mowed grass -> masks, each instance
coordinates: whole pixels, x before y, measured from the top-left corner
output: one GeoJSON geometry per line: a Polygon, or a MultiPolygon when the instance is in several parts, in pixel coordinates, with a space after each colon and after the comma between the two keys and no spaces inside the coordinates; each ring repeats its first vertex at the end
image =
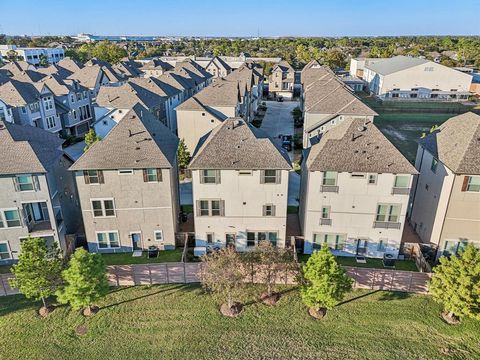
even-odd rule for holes
{"type": "Polygon", "coordinates": [[[133,257],[131,252],[125,253],[105,254],[101,254],[104,260],[106,265],[116,265],[139,264],[155,263],[168,262],[177,262],[181,261],[182,253],[182,249],[178,248],[180,249],[159,251],[158,257],[152,258],[147,258],[147,252],[143,252],[141,257],[133,257]]]}
{"type": "MultiPolygon", "coordinates": [[[[376,258],[366,258],[366,263],[357,263],[355,257],[343,256],[336,256],[337,261],[340,265],[353,267],[372,268],[391,270],[390,268],[385,268],[383,265],[383,260],[376,258]]],[[[395,263],[395,268],[392,270],[411,271],[418,272],[415,262],[411,260],[397,260],[395,263]]],[[[307,254],[299,254],[298,257],[299,262],[306,263],[311,255],[307,254]]]]}
{"type": "Polygon", "coordinates": [[[344,303],[329,312],[324,320],[316,321],[309,317],[296,289],[288,287],[277,306],[269,307],[254,301],[249,301],[238,319],[221,317],[217,302],[196,286],[167,285],[148,287],[122,288],[113,291],[99,303],[101,309],[97,315],[88,319],[67,307],[58,307],[47,319],[41,319],[35,314],[39,304],[26,301],[20,296],[0,298],[0,337],[2,341],[1,358],[10,359],[128,359],[374,359],[480,359],[480,322],[466,319],[458,326],[448,326],[439,317],[440,307],[427,296],[377,291],[355,291],[350,293],[344,303]],[[86,335],[76,335],[75,329],[82,324],[87,330],[86,335]]]}

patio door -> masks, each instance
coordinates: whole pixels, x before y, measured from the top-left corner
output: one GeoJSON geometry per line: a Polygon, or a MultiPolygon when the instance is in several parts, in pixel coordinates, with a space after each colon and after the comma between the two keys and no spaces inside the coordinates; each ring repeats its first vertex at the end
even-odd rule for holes
{"type": "Polygon", "coordinates": [[[234,233],[227,233],[226,235],[225,233],[226,242],[226,246],[229,247],[235,248],[235,242],[236,234],[234,233]]]}
{"type": "Polygon", "coordinates": [[[364,239],[357,239],[357,244],[356,255],[365,256],[367,252],[367,249],[368,241],[364,239]]]}
{"type": "Polygon", "coordinates": [[[141,233],[139,232],[134,232],[136,233],[131,233],[132,245],[133,250],[140,250],[142,249],[141,238],[141,233]]]}

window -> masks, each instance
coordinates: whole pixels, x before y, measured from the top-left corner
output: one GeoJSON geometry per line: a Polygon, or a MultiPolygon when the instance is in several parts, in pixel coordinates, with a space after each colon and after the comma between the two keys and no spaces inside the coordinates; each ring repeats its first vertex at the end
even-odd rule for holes
{"type": "Polygon", "coordinates": [[[323,172],[323,177],[322,184],[326,186],[335,186],[337,181],[337,173],[335,172],[330,171],[327,171],[323,172]]]}
{"type": "Polygon", "coordinates": [[[97,239],[98,245],[100,249],[111,248],[119,248],[120,246],[118,236],[118,232],[114,231],[111,231],[107,232],[98,232],[97,235],[97,239]]]}
{"type": "Polygon", "coordinates": [[[72,93],[72,95],[70,95],[70,101],[73,103],[75,103],[75,97],[72,93]]]}
{"type": "Polygon", "coordinates": [[[433,158],[432,157],[431,170],[434,173],[436,173],[438,163],[437,159],[433,158]]]}
{"type": "Polygon", "coordinates": [[[161,169],[153,168],[147,168],[149,169],[144,169],[143,174],[144,178],[144,182],[158,182],[162,181],[161,169]]]}
{"type": "Polygon", "coordinates": [[[206,200],[202,200],[200,201],[199,202],[199,215],[202,216],[209,216],[209,202],[206,200]]]}
{"type": "Polygon", "coordinates": [[[327,244],[330,249],[335,250],[343,250],[345,246],[345,242],[346,236],[343,234],[328,234],[314,233],[313,238],[312,247],[314,251],[321,249],[322,244],[327,244]]]}
{"type": "Polygon", "coordinates": [[[220,182],[220,171],[214,170],[201,170],[201,180],[200,178],[201,183],[208,184],[219,184],[220,182]]]}
{"type": "Polygon", "coordinates": [[[464,184],[462,188],[462,191],[476,192],[480,192],[480,176],[465,176],[464,180],[464,184]]]}
{"type": "Polygon", "coordinates": [[[114,203],[113,199],[100,199],[96,200],[91,200],[92,205],[93,215],[95,217],[113,217],[115,216],[115,212],[114,203]]]}
{"type": "Polygon", "coordinates": [[[18,191],[34,191],[35,189],[33,177],[32,175],[20,175],[16,177],[16,182],[18,191]]]}
{"type": "Polygon", "coordinates": [[[330,219],[330,206],[324,206],[323,208],[322,206],[322,211],[321,218],[324,219],[330,219]]]}
{"type": "Polygon", "coordinates": [[[366,175],[362,173],[352,173],[351,176],[352,178],[356,178],[363,179],[367,176],[366,175]]]}
{"type": "Polygon", "coordinates": [[[160,242],[164,241],[163,240],[163,231],[161,230],[158,230],[154,231],[154,240],[160,242]]]}
{"type": "Polygon", "coordinates": [[[84,175],[85,184],[104,184],[103,171],[99,170],[85,170],[84,173],[83,171],[84,175]]]}
{"type": "Polygon", "coordinates": [[[197,215],[200,216],[224,216],[224,201],[222,200],[200,200],[198,201],[197,202],[197,215]]]}
{"type": "Polygon", "coordinates": [[[129,175],[133,174],[133,170],[131,169],[120,169],[122,170],[118,170],[118,174],[121,175],[129,175]]]}
{"type": "Polygon", "coordinates": [[[261,183],[266,184],[273,184],[280,183],[280,176],[278,171],[276,170],[265,170],[262,172],[262,176],[261,183]]]}
{"type": "Polygon", "coordinates": [[[255,246],[258,242],[263,241],[268,241],[274,246],[278,245],[277,244],[278,239],[278,235],[276,231],[257,231],[259,232],[249,231],[251,232],[247,232],[247,247],[255,246]]]}
{"type": "Polygon", "coordinates": [[[214,233],[207,233],[206,235],[207,239],[207,243],[210,244],[212,244],[214,241],[214,233]]]}
{"type": "Polygon", "coordinates": [[[394,187],[399,188],[408,188],[409,186],[410,180],[409,176],[405,175],[396,175],[395,178],[394,187]]]}
{"type": "Polygon", "coordinates": [[[53,103],[52,98],[53,97],[49,96],[43,99],[45,110],[48,110],[53,109],[53,103]]]}
{"type": "Polygon", "coordinates": [[[7,227],[9,228],[14,227],[19,227],[21,226],[21,222],[18,209],[13,209],[9,210],[3,210],[3,221],[0,216],[0,228],[7,227]]]}
{"type": "Polygon", "coordinates": [[[253,232],[247,232],[247,247],[250,247],[255,246],[255,233],[253,232]]]}
{"type": "Polygon", "coordinates": [[[369,185],[373,185],[377,183],[377,174],[369,174],[368,177],[368,183],[369,185]]]}
{"type": "Polygon", "coordinates": [[[48,116],[47,118],[46,116],[46,120],[47,128],[49,129],[54,128],[56,125],[56,121],[55,116],[48,116]]]}
{"type": "Polygon", "coordinates": [[[11,255],[8,242],[0,242],[0,260],[6,260],[11,259],[11,255]]]}
{"type": "Polygon", "coordinates": [[[220,200],[212,200],[211,203],[211,216],[219,216],[221,215],[220,200]]]}
{"type": "Polygon", "coordinates": [[[381,222],[398,222],[400,213],[400,205],[396,204],[382,204],[377,206],[376,221],[381,222]]]}
{"type": "Polygon", "coordinates": [[[236,234],[234,233],[226,233],[225,236],[226,246],[235,246],[235,242],[236,234]]]}
{"type": "Polygon", "coordinates": [[[263,216],[275,216],[275,205],[271,204],[267,204],[263,206],[263,216]]]}

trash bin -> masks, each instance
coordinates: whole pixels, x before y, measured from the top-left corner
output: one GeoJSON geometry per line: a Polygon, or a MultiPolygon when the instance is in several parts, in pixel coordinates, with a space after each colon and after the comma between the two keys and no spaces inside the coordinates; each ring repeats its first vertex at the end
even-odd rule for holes
{"type": "Polygon", "coordinates": [[[158,257],[159,251],[159,249],[155,246],[149,246],[148,251],[148,258],[154,258],[158,257]]]}

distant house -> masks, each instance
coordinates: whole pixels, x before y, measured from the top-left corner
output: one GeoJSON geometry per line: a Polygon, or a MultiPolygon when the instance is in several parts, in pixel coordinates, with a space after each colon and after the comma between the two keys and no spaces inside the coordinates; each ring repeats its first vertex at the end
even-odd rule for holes
{"type": "Polygon", "coordinates": [[[0,121],[0,151],[3,157],[0,167],[0,264],[10,263],[18,259],[21,249],[21,241],[29,237],[37,237],[45,239],[49,244],[56,242],[64,252],[73,244],[66,244],[65,234],[75,233],[81,224],[77,193],[72,175],[68,170],[71,163],[64,155],[62,149],[63,140],[45,130],[29,126],[22,126],[0,121]]]}
{"type": "Polygon", "coordinates": [[[326,243],[335,255],[346,256],[354,256],[381,257],[385,254],[398,255],[407,212],[409,195],[415,169],[407,160],[370,120],[361,118],[344,121],[322,134],[319,143],[304,151],[304,159],[302,163],[299,216],[302,232],[304,236],[304,252],[310,254],[326,243]]]}
{"type": "Polygon", "coordinates": [[[154,59],[144,64],[140,69],[145,77],[157,77],[163,74],[168,71],[172,70],[173,68],[171,65],[159,59],[154,59]]]}
{"type": "Polygon", "coordinates": [[[74,171],[78,191],[89,252],[130,252],[138,250],[147,250],[151,246],[164,250],[175,249],[175,234],[178,226],[179,202],[177,156],[178,138],[145,108],[138,104],[124,114],[123,118],[104,139],[93,144],[75,163],[70,169],[74,171]]]}
{"type": "Polygon", "coordinates": [[[89,89],[91,98],[95,99],[102,85],[115,84],[120,84],[124,79],[120,78],[118,74],[113,71],[107,73],[103,67],[97,64],[89,66],[85,66],[72,74],[66,79],[74,80],[78,82],[83,86],[89,89]]]}
{"type": "Polygon", "coordinates": [[[288,192],[288,175],[291,168],[290,161],[285,151],[275,145],[271,139],[262,131],[250,125],[240,118],[229,118],[224,121],[203,138],[193,157],[189,167],[192,171],[196,249],[197,254],[204,253],[209,248],[216,248],[231,246],[240,251],[246,251],[257,245],[259,241],[270,241],[274,246],[285,247],[288,192]]]}
{"type": "Polygon", "coordinates": [[[219,57],[215,56],[217,57],[213,57],[205,67],[206,71],[208,71],[214,78],[221,77],[225,77],[232,72],[232,70],[230,66],[223,60],[219,57]]]}
{"type": "Polygon", "coordinates": [[[354,119],[360,119],[366,122],[373,121],[373,118],[378,114],[365,104],[353,93],[352,89],[348,86],[331,71],[328,67],[322,66],[316,62],[312,62],[303,69],[301,76],[302,82],[301,107],[304,113],[303,142],[303,147],[306,148],[317,142],[326,131],[344,121],[348,121],[354,119]]]}
{"type": "Polygon", "coordinates": [[[293,97],[294,86],[295,80],[295,71],[289,63],[285,61],[282,61],[273,67],[272,72],[269,76],[269,92],[274,94],[276,96],[282,96],[283,98],[290,99],[293,97]]]}
{"type": "Polygon", "coordinates": [[[370,92],[380,98],[385,100],[460,101],[465,101],[470,95],[470,86],[472,82],[472,76],[429,60],[403,56],[394,56],[396,57],[385,59],[352,59],[350,70],[352,75],[359,76],[365,81],[370,92]]]}
{"type": "Polygon", "coordinates": [[[422,241],[438,249],[437,256],[457,254],[470,242],[480,248],[480,116],[473,113],[467,113],[451,118],[440,126],[437,130],[419,141],[415,165],[420,174],[414,182],[411,197],[410,222],[422,241]]]}

